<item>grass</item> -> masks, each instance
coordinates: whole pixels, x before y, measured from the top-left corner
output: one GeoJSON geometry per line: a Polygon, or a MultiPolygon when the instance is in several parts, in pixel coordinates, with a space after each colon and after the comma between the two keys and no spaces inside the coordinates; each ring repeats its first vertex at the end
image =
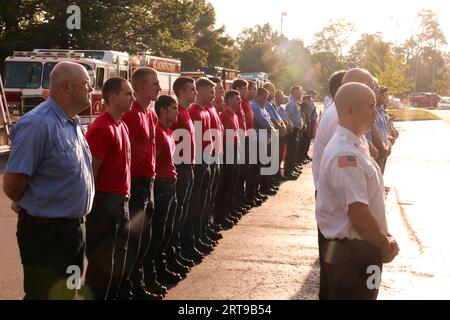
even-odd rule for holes
{"type": "Polygon", "coordinates": [[[440,118],[432,113],[425,110],[414,110],[390,109],[392,110],[387,110],[387,113],[392,116],[395,116],[395,121],[412,121],[433,120],[440,120],[440,118]]]}

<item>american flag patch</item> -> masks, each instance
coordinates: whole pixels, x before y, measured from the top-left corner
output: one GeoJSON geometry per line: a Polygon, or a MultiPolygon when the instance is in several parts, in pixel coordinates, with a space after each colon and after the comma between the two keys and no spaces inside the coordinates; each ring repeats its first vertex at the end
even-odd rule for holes
{"type": "Polygon", "coordinates": [[[350,167],[357,167],[356,156],[340,156],[342,157],[338,157],[338,166],[339,168],[350,167]]]}

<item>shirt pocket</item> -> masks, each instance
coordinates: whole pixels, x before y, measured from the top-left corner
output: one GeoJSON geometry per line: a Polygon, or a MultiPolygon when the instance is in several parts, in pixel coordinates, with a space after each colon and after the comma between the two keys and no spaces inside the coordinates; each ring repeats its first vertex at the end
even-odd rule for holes
{"type": "Polygon", "coordinates": [[[61,172],[65,172],[69,171],[71,172],[75,172],[78,164],[77,147],[74,143],[66,139],[58,138],[55,139],[55,170],[61,172]]]}

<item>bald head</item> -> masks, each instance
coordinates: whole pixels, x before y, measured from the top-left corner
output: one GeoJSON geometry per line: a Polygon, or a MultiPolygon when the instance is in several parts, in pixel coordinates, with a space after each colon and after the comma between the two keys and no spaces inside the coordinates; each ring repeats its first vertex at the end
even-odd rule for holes
{"type": "Polygon", "coordinates": [[[371,88],[364,84],[355,82],[350,82],[341,86],[338,90],[335,97],[335,102],[336,108],[339,118],[340,125],[347,128],[356,134],[361,135],[370,130],[374,124],[375,118],[375,109],[374,109],[376,98],[374,93],[371,88]]]}
{"type": "Polygon", "coordinates": [[[370,88],[371,89],[375,88],[374,87],[374,81],[373,77],[370,73],[370,72],[364,69],[358,68],[352,68],[347,71],[342,80],[342,84],[350,83],[351,82],[355,82],[364,84],[370,88]]]}
{"type": "Polygon", "coordinates": [[[61,61],[53,69],[50,75],[50,97],[57,102],[57,103],[71,118],[91,105],[91,98],[90,94],[93,90],[90,84],[90,79],[86,69],[80,64],[67,61],[61,61]]]}
{"type": "Polygon", "coordinates": [[[62,61],[57,64],[53,69],[50,75],[50,94],[55,93],[55,90],[60,90],[64,82],[64,81],[81,80],[82,76],[87,75],[86,69],[80,64],[67,61],[62,61]]]}

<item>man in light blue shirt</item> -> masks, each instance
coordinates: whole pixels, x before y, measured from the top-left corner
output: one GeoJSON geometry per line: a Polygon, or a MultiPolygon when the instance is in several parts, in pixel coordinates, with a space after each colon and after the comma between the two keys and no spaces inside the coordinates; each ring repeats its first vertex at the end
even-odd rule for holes
{"type": "Polygon", "coordinates": [[[285,162],[284,168],[285,172],[284,173],[286,178],[293,180],[297,179],[300,174],[300,168],[295,167],[295,162],[297,155],[297,148],[298,142],[301,136],[301,130],[303,126],[300,107],[300,101],[302,97],[302,88],[299,86],[295,86],[291,88],[291,93],[292,97],[290,101],[286,104],[286,112],[289,118],[292,122],[294,127],[291,133],[287,137],[286,146],[287,146],[285,162]]]}
{"type": "Polygon", "coordinates": [[[11,133],[11,151],[4,175],[4,191],[11,200],[19,216],[17,236],[24,272],[24,283],[25,299],[70,299],[74,297],[76,287],[70,288],[66,285],[67,279],[71,274],[67,274],[68,267],[78,269],[80,276],[83,268],[85,242],[83,218],[91,209],[94,193],[94,182],[91,164],[91,155],[84,137],[77,114],[90,105],[90,94],[92,89],[87,71],[79,64],[68,62],[61,62],[56,65],[51,74],[50,98],[24,116],[14,127],[11,133]]]}
{"type": "MultiPolygon", "coordinates": [[[[259,169],[254,177],[249,182],[249,197],[256,196],[265,200],[267,199],[267,195],[262,188],[267,186],[267,176],[260,175],[262,166],[260,159],[261,154],[268,155],[268,145],[270,138],[271,130],[275,130],[275,129],[270,119],[270,115],[264,108],[267,98],[269,94],[267,90],[263,88],[258,88],[256,96],[251,102],[251,106],[254,113],[254,127],[257,132],[257,142],[250,138],[250,143],[252,144],[257,143],[258,147],[258,161],[257,165],[259,169]],[[267,144],[261,143],[261,140],[264,136],[267,137],[267,144]],[[258,186],[262,187],[258,190],[258,186]]],[[[250,150],[252,150],[252,146],[250,146],[250,150]]]]}
{"type": "Polygon", "coordinates": [[[270,115],[269,114],[265,108],[265,101],[261,104],[258,99],[257,101],[259,91],[258,90],[257,96],[251,102],[251,106],[254,113],[254,125],[256,130],[266,129],[271,130],[269,129],[274,129],[273,125],[270,119],[270,115]]]}

